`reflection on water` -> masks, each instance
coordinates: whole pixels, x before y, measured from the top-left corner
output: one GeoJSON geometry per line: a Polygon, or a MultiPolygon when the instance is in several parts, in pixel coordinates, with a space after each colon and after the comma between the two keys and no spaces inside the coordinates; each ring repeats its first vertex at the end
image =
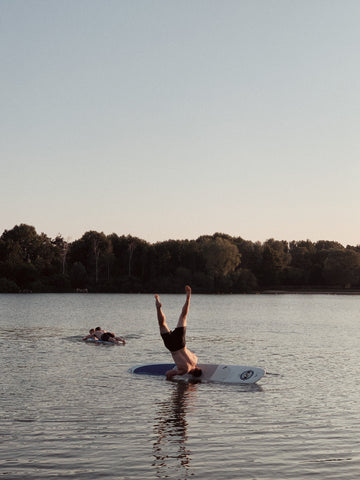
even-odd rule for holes
{"type": "MultiPolygon", "coordinates": [[[[237,479],[278,480],[358,480],[360,468],[360,381],[360,333],[359,324],[360,296],[318,296],[300,295],[278,296],[194,296],[191,313],[190,339],[194,350],[204,362],[243,363],[263,366],[271,372],[255,385],[194,384],[167,382],[163,379],[129,375],[128,368],[133,365],[168,361],[168,354],[164,349],[154,324],[152,295],[60,295],[0,296],[0,358],[1,368],[0,403],[0,477],[9,480],[37,480],[55,478],[63,480],[150,480],[167,478],[173,480],[233,480],[237,479]],[[91,325],[99,324],[123,334],[128,341],[126,347],[90,346],[81,340],[91,325]]],[[[167,295],[170,314],[178,315],[178,296],[167,295]]]]}
{"type": "Polygon", "coordinates": [[[188,423],[186,419],[186,415],[191,407],[195,404],[197,384],[180,381],[173,384],[175,385],[170,399],[160,403],[157,415],[154,420],[154,432],[156,435],[156,440],[153,445],[153,452],[155,458],[153,465],[156,470],[157,478],[168,478],[171,471],[171,478],[187,478],[192,475],[190,470],[191,452],[187,446],[188,432],[188,423]]]}

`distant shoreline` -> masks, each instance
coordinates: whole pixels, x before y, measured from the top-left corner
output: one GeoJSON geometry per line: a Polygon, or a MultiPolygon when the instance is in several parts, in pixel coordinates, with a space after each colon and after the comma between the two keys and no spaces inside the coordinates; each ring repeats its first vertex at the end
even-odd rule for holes
{"type": "Polygon", "coordinates": [[[341,288],[333,289],[313,289],[306,288],[302,289],[265,289],[258,292],[260,294],[276,295],[285,294],[307,294],[312,295],[310,294],[329,295],[360,295],[360,289],[339,289],[341,288]]]}
{"type": "MultiPolygon", "coordinates": [[[[234,293],[230,292],[198,292],[194,291],[194,294],[215,295],[348,295],[360,295],[360,289],[346,289],[336,288],[330,289],[322,288],[316,289],[306,288],[292,289],[271,288],[250,292],[238,292],[234,293]]],[[[131,291],[129,292],[105,292],[107,291],[98,292],[85,289],[75,291],[57,292],[34,292],[30,290],[25,290],[17,292],[10,292],[7,294],[83,294],[128,294],[138,295],[144,294],[146,295],[154,293],[152,292],[131,291]]],[[[159,292],[163,294],[178,294],[179,292],[159,292]]],[[[6,292],[0,292],[1,294],[6,292]]]]}

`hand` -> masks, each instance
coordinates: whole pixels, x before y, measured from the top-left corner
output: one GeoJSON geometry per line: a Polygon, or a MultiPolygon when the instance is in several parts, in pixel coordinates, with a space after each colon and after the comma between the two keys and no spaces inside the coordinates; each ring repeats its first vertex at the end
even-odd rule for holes
{"type": "Polygon", "coordinates": [[[177,369],[174,369],[167,371],[165,375],[166,375],[167,380],[171,380],[173,376],[179,375],[179,373],[177,369]]]}

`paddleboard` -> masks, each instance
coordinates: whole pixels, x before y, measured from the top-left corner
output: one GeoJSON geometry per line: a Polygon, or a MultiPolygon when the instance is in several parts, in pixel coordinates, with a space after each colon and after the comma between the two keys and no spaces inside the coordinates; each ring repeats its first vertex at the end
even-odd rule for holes
{"type": "Polygon", "coordinates": [[[90,338],[85,340],[86,343],[100,344],[111,345],[123,345],[122,341],[121,343],[120,341],[119,344],[117,344],[113,342],[104,341],[100,340],[96,340],[92,338],[90,338]]]}
{"type": "MultiPolygon", "coordinates": [[[[214,382],[237,384],[248,384],[255,383],[263,377],[266,373],[264,369],[258,367],[234,365],[216,364],[199,364],[198,366],[202,371],[202,375],[199,377],[194,377],[188,374],[174,377],[178,379],[182,378],[193,379],[197,381],[214,382]]],[[[165,376],[165,373],[175,367],[175,363],[168,363],[166,364],[153,364],[139,365],[132,367],[128,370],[130,373],[142,375],[165,376]]]]}

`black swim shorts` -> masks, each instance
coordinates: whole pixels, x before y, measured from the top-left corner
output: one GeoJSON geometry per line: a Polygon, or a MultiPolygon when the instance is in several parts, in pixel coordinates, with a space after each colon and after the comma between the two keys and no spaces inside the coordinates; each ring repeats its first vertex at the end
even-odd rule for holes
{"type": "Polygon", "coordinates": [[[178,327],[174,330],[166,333],[162,333],[161,336],[164,342],[165,347],[171,352],[174,352],[181,349],[185,347],[186,344],[185,339],[186,331],[186,327],[178,327]]]}
{"type": "Polygon", "coordinates": [[[113,334],[109,332],[106,332],[102,334],[100,339],[102,340],[100,341],[109,341],[109,340],[111,337],[114,338],[114,334],[113,334]]]}

